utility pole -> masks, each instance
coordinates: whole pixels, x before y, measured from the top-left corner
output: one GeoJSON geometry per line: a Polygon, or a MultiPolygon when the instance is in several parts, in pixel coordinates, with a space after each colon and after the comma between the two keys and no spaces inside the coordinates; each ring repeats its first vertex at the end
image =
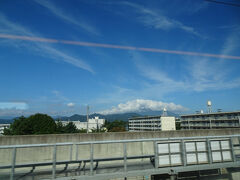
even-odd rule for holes
{"type": "Polygon", "coordinates": [[[87,133],[89,133],[89,106],[87,104],[87,133]]]}
{"type": "Polygon", "coordinates": [[[99,125],[98,122],[99,124],[99,119],[97,119],[97,130],[99,133],[99,125]]]}

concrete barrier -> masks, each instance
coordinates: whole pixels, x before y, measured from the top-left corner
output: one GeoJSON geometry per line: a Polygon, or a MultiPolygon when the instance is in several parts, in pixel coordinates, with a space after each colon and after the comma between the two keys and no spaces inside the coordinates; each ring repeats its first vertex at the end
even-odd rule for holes
{"type": "MultiPolygon", "coordinates": [[[[218,136],[227,135],[240,134],[240,127],[235,129],[193,130],[172,131],[144,132],[130,132],[108,133],[75,134],[61,134],[39,135],[30,135],[8,136],[0,136],[0,145],[11,145],[34,144],[48,144],[52,143],[75,142],[97,141],[114,140],[141,139],[156,138],[183,137],[206,136],[218,136]]],[[[48,162],[52,161],[53,155],[53,147],[37,147],[33,148],[21,148],[17,149],[17,155],[16,164],[39,162],[48,162]]],[[[94,145],[94,158],[119,157],[123,157],[123,144],[98,144],[94,145]]],[[[154,154],[153,142],[136,142],[132,143],[127,143],[127,152],[128,156],[135,155],[145,155],[154,154]]],[[[57,149],[57,161],[70,160],[70,146],[58,146],[57,149]]],[[[7,149],[0,149],[0,165],[11,165],[11,160],[12,152],[7,149]]],[[[78,149],[78,159],[89,159],[90,155],[90,149],[89,145],[81,145],[78,149]]],[[[72,160],[76,159],[76,147],[74,147],[72,153],[72,160]]]]}
{"type": "Polygon", "coordinates": [[[31,144],[53,143],[70,142],[77,142],[92,141],[115,140],[138,139],[157,138],[180,137],[206,136],[228,135],[235,134],[240,134],[240,128],[234,128],[229,129],[216,129],[208,130],[210,129],[204,130],[192,130],[170,131],[160,131],[152,132],[154,131],[142,132],[127,132],[105,133],[94,133],[88,134],[84,133],[72,134],[58,134],[38,135],[28,135],[6,136],[0,136],[0,145],[8,145],[31,144]]]}

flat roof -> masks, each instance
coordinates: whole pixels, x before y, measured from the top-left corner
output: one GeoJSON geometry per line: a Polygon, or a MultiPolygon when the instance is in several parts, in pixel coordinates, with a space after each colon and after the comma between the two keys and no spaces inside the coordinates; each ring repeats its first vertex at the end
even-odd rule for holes
{"type": "Polygon", "coordinates": [[[145,119],[158,118],[159,118],[163,117],[161,115],[159,116],[143,116],[137,117],[127,118],[130,120],[145,119]]]}
{"type": "Polygon", "coordinates": [[[212,115],[227,114],[231,114],[240,113],[240,111],[233,111],[231,112],[216,112],[206,113],[192,114],[180,115],[181,117],[194,116],[201,116],[212,115]]]}
{"type": "Polygon", "coordinates": [[[127,119],[132,120],[145,119],[151,119],[155,118],[168,117],[175,117],[173,116],[164,116],[160,115],[158,116],[145,116],[135,117],[129,118],[127,119]]]}

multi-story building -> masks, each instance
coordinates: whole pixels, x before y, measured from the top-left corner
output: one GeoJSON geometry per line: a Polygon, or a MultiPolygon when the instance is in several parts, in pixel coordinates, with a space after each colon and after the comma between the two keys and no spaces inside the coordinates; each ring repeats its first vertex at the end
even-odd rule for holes
{"type": "MultiPolygon", "coordinates": [[[[86,122],[75,121],[71,121],[72,122],[74,123],[77,129],[86,129],[88,128],[91,133],[92,129],[99,129],[104,125],[105,121],[105,119],[99,119],[99,117],[95,116],[97,117],[92,118],[88,120],[88,123],[86,122]]],[[[65,125],[69,123],[70,121],[63,121],[62,120],[63,125],[65,125]]]]}
{"type": "Polygon", "coordinates": [[[175,117],[163,116],[146,116],[144,117],[139,117],[129,118],[128,125],[129,132],[130,131],[153,131],[176,130],[175,119],[175,117]]]}
{"type": "Polygon", "coordinates": [[[217,112],[203,113],[203,112],[195,114],[181,115],[181,129],[210,129],[229,128],[235,128],[240,127],[240,111],[235,111],[237,112],[217,112]]]}

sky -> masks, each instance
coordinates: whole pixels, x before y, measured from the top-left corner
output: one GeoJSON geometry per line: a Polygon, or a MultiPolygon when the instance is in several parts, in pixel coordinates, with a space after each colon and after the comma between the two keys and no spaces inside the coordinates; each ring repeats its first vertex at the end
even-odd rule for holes
{"type": "MultiPolygon", "coordinates": [[[[0,0],[0,117],[27,115],[39,112],[55,116],[62,116],[76,114],[86,114],[86,106],[90,105],[90,113],[97,112],[106,114],[130,112],[137,112],[144,109],[161,110],[166,107],[168,111],[184,114],[206,109],[206,101],[211,99],[214,111],[219,108],[225,111],[235,111],[240,109],[240,8],[238,7],[208,2],[201,0],[170,0],[151,0],[147,1],[123,0],[116,1],[112,0],[26,0],[22,1],[14,0],[0,0]]],[[[237,0],[231,2],[240,4],[237,0]]]]}

